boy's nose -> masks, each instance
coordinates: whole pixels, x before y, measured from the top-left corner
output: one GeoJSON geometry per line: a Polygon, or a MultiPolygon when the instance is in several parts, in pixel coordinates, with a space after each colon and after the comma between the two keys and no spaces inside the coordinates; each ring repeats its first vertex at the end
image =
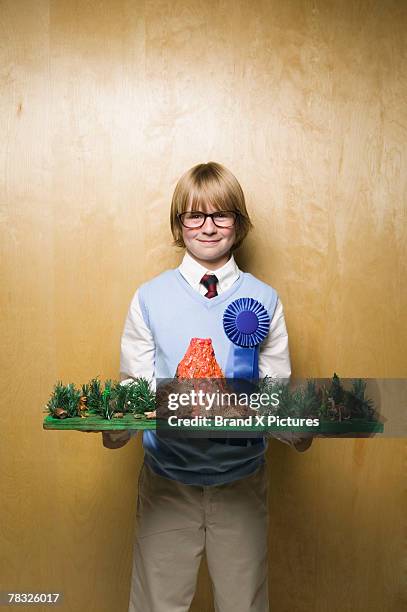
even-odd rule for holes
{"type": "Polygon", "coordinates": [[[206,217],[205,221],[201,228],[201,230],[206,232],[206,233],[210,232],[213,233],[217,229],[215,224],[214,223],[212,218],[210,217],[206,217]]]}

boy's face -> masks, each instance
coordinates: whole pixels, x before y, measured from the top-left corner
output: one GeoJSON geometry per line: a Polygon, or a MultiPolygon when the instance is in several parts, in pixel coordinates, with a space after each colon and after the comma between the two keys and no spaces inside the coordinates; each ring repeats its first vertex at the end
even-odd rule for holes
{"type": "MultiPolygon", "coordinates": [[[[228,228],[221,228],[216,226],[211,218],[207,217],[203,226],[199,228],[187,228],[182,225],[182,235],[187,250],[192,257],[199,263],[208,269],[215,270],[221,267],[229,260],[231,249],[235,241],[236,233],[235,226],[228,228]]],[[[207,206],[201,211],[207,213],[217,212],[212,206],[207,206]]],[[[191,210],[190,206],[187,210],[191,210]]]]}

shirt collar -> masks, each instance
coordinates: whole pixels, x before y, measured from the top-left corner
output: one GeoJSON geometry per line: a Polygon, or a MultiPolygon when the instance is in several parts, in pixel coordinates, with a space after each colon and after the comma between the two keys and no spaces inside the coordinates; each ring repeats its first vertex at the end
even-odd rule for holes
{"type": "Polygon", "coordinates": [[[240,271],[232,254],[227,262],[221,267],[216,270],[209,270],[200,264],[186,251],[182,261],[178,269],[187,282],[195,289],[199,292],[200,280],[204,274],[215,274],[218,279],[218,293],[222,292],[228,289],[239,277],[240,271]]]}

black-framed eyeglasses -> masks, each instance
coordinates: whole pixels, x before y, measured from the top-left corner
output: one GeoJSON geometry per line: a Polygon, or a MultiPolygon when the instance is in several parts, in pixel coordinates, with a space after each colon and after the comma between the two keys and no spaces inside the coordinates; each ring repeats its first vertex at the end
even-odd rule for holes
{"type": "Polygon", "coordinates": [[[210,217],[216,226],[222,228],[229,228],[234,226],[237,218],[241,214],[233,211],[217,211],[213,213],[206,213],[199,211],[188,211],[177,215],[177,216],[184,227],[191,228],[199,228],[203,226],[207,217],[210,217]]]}

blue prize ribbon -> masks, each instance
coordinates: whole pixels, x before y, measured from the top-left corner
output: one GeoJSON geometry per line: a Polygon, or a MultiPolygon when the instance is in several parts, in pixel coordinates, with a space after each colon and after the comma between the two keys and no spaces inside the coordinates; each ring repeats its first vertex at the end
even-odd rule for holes
{"type": "MultiPolygon", "coordinates": [[[[223,324],[224,330],[231,343],[225,370],[226,379],[234,379],[232,386],[236,393],[251,392],[254,380],[259,378],[259,372],[258,361],[260,344],[268,334],[270,326],[270,318],[264,306],[252,298],[239,298],[231,303],[226,309],[223,316],[223,324]]],[[[263,441],[263,437],[237,438],[228,436],[228,438],[209,438],[212,442],[243,446],[247,446],[249,439],[251,444],[258,444],[263,441]]]]}
{"type": "Polygon", "coordinates": [[[270,318],[264,306],[252,298],[239,298],[231,303],[224,312],[223,319],[224,332],[232,343],[227,362],[225,374],[226,378],[253,379],[258,379],[259,375],[258,362],[259,346],[267,335],[270,327],[270,318]]]}

